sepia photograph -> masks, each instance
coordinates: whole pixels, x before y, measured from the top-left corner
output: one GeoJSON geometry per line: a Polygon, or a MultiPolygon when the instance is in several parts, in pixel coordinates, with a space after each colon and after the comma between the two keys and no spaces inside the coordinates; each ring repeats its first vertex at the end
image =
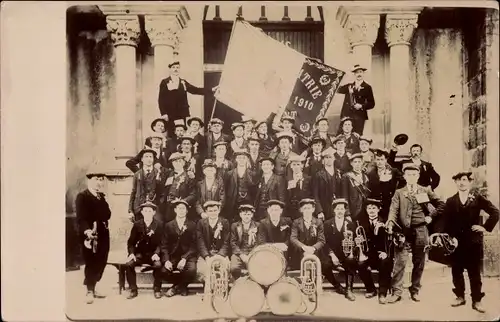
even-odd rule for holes
{"type": "Polygon", "coordinates": [[[499,137],[499,14],[497,2],[470,4],[408,1],[292,2],[126,2],[68,4],[66,15],[66,92],[65,225],[65,315],[71,320],[259,321],[264,320],[365,320],[492,321],[500,318],[499,137]]]}

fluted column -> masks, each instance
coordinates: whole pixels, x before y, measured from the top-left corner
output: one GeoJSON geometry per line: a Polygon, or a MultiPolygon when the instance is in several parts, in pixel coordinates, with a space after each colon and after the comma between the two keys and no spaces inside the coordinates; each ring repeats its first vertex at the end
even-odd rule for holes
{"type": "Polygon", "coordinates": [[[364,65],[368,69],[365,75],[365,79],[369,84],[371,82],[372,50],[374,44],[376,40],[380,23],[380,14],[352,14],[347,17],[346,22],[344,27],[346,31],[348,40],[351,47],[353,56],[352,61],[356,64],[364,65]]]}
{"type": "Polygon", "coordinates": [[[116,68],[116,120],[115,159],[120,160],[129,158],[136,153],[136,117],[136,48],[140,33],[139,21],[137,16],[123,15],[106,16],[107,25],[107,29],[115,46],[116,68]]]}
{"type": "Polygon", "coordinates": [[[410,93],[410,78],[411,74],[410,63],[410,44],[414,31],[417,26],[418,14],[387,14],[385,30],[385,37],[390,49],[390,89],[391,97],[390,109],[391,138],[400,133],[406,133],[409,137],[408,143],[402,148],[402,152],[407,153],[410,145],[417,142],[415,125],[411,118],[410,93]]]}

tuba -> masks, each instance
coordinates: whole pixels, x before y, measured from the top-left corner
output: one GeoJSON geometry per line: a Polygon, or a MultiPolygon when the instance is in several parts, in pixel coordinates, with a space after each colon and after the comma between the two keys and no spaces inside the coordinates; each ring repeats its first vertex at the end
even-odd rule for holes
{"type": "Polygon", "coordinates": [[[309,300],[309,301],[315,303],[312,309],[307,308],[308,314],[313,313],[317,309],[318,303],[318,298],[322,291],[322,280],[321,263],[319,259],[316,255],[312,254],[305,254],[302,259],[300,265],[300,282],[301,280],[300,288],[302,292],[309,300]]]}
{"type": "Polygon", "coordinates": [[[359,224],[359,221],[357,221],[357,226],[355,231],[356,233],[355,242],[356,248],[359,248],[359,253],[358,264],[361,265],[365,262],[366,262],[368,258],[365,254],[368,250],[368,244],[366,234],[364,227],[359,224]]]}
{"type": "Polygon", "coordinates": [[[97,243],[98,245],[97,237],[97,222],[94,222],[93,225],[92,234],[94,237],[92,238],[86,237],[84,244],[87,249],[92,249],[92,253],[93,251],[94,255],[97,251],[97,243]]]}
{"type": "Polygon", "coordinates": [[[219,313],[219,311],[217,303],[223,302],[227,301],[229,294],[229,261],[223,257],[216,255],[217,256],[210,257],[207,261],[208,270],[208,275],[205,282],[204,299],[207,303],[215,312],[219,313]]]}
{"type": "Polygon", "coordinates": [[[343,234],[344,234],[344,238],[342,241],[342,248],[344,253],[348,260],[353,260],[354,258],[354,247],[353,232],[349,230],[346,227],[346,229],[343,234]]]}

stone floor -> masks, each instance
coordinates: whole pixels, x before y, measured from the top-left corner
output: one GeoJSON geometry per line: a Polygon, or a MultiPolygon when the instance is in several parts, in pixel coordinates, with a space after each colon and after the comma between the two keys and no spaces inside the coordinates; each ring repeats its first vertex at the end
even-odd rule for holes
{"type": "MultiPolygon", "coordinates": [[[[452,308],[449,304],[453,297],[451,291],[451,277],[447,274],[424,274],[423,283],[424,287],[421,292],[422,299],[420,303],[412,302],[406,294],[403,301],[392,305],[379,305],[376,299],[364,299],[362,289],[356,291],[358,295],[356,302],[349,302],[343,297],[328,290],[324,290],[319,302],[319,306],[314,315],[318,317],[353,318],[372,320],[419,320],[464,321],[497,320],[500,316],[500,278],[489,278],[483,280],[484,290],[487,295],[483,300],[487,311],[484,315],[471,309],[469,297],[467,305],[457,308],[452,308]]],[[[152,289],[141,289],[138,297],[132,300],[126,300],[126,291],[122,295],[118,295],[116,271],[113,267],[108,266],[101,282],[98,286],[99,291],[107,295],[106,299],[97,300],[91,305],[85,304],[85,292],[82,284],[83,276],[83,269],[66,273],[66,311],[67,317],[73,320],[88,319],[167,319],[176,321],[202,319],[214,319],[218,317],[236,318],[228,304],[223,308],[223,312],[219,315],[205,308],[202,302],[201,289],[191,291],[188,297],[177,296],[172,298],[153,299],[152,289]]],[[[262,313],[258,316],[269,316],[271,313],[262,313]]]]}

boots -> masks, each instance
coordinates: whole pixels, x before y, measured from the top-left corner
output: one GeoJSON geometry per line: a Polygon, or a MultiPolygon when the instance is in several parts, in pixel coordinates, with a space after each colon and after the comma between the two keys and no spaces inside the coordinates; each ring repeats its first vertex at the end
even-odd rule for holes
{"type": "Polygon", "coordinates": [[[457,297],[451,304],[452,307],[457,307],[463,305],[467,304],[466,303],[466,301],[464,297],[457,297]]]}
{"type": "Polygon", "coordinates": [[[353,293],[354,275],[348,274],[346,277],[346,290],[345,297],[350,301],[355,301],[355,297],[353,293]]]}
{"type": "Polygon", "coordinates": [[[478,302],[473,302],[472,304],[472,308],[477,311],[481,313],[485,313],[486,311],[481,302],[482,301],[476,301],[478,302]]]}

